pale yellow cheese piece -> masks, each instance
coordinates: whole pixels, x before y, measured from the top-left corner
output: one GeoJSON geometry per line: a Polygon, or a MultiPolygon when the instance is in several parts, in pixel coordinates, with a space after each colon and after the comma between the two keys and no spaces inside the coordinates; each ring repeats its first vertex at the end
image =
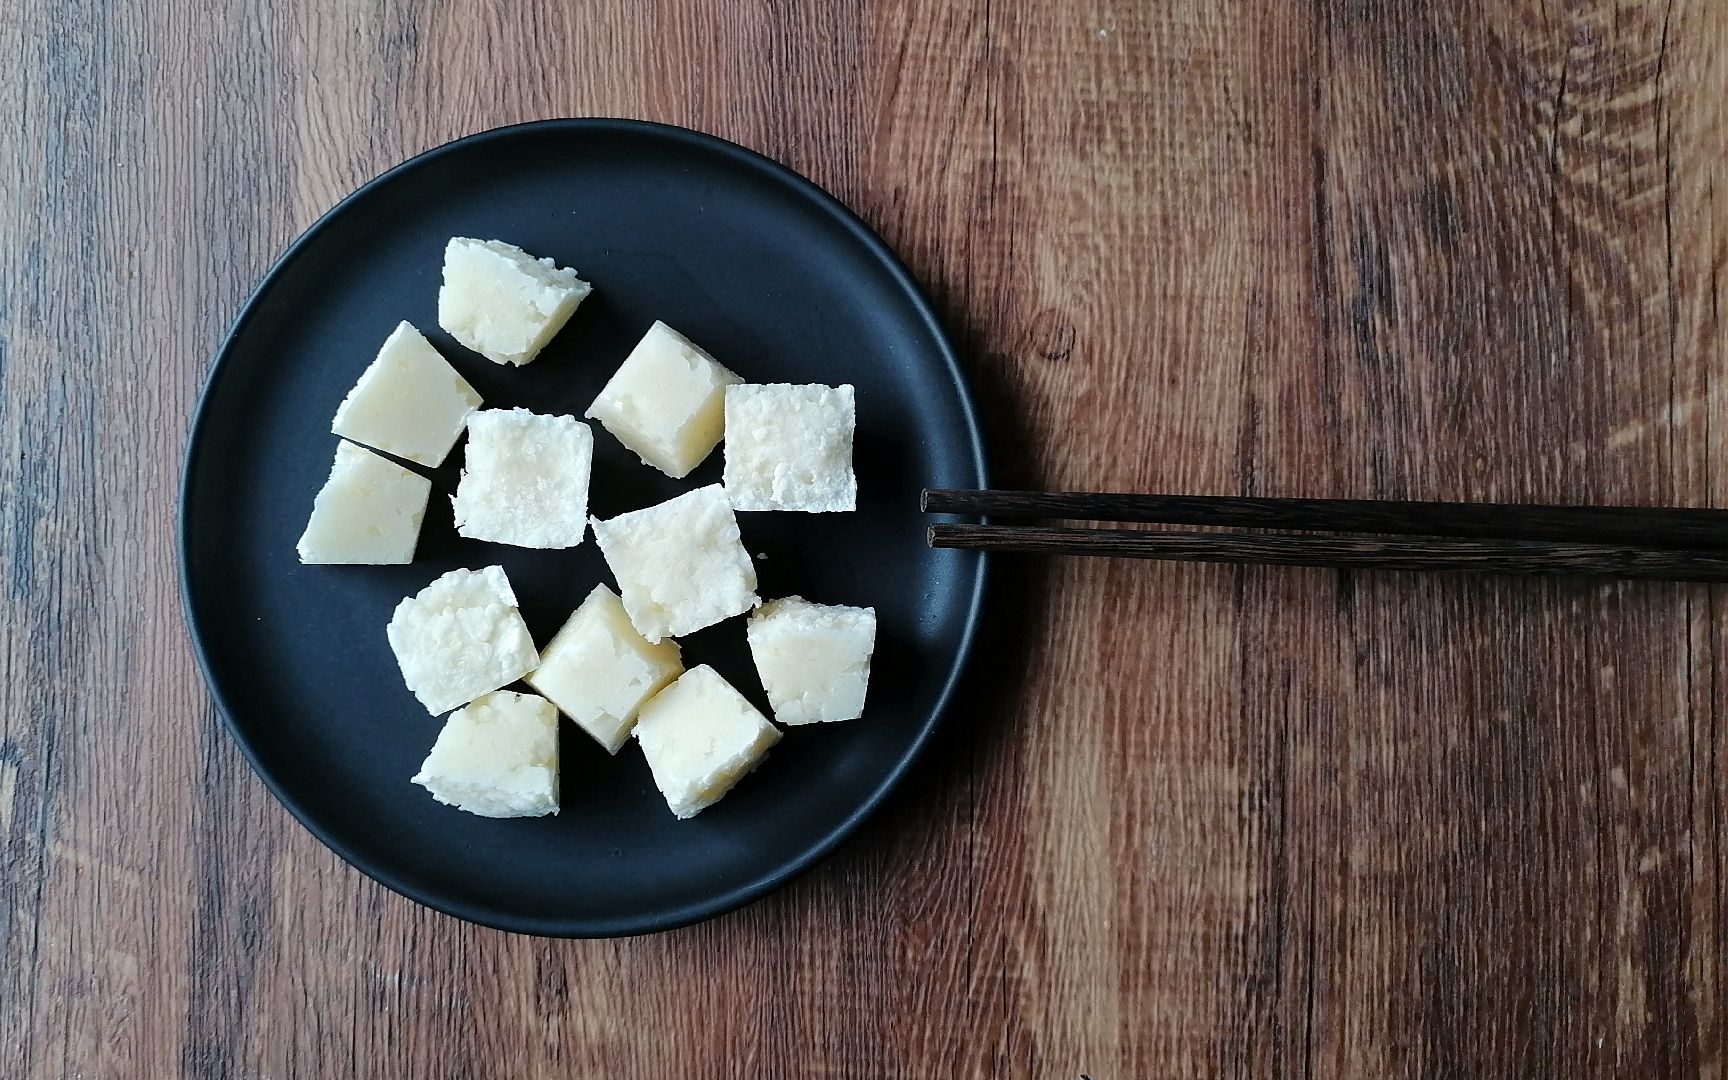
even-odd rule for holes
{"type": "Polygon", "coordinates": [[[615,755],[632,732],[641,705],[684,671],[679,646],[669,638],[657,644],[646,641],[632,625],[617,594],[602,584],[595,587],[542,652],[540,665],[526,680],[609,752],[615,755]]]}
{"type": "Polygon", "coordinates": [[[705,665],[692,669],[647,702],[640,711],[635,731],[656,783],[676,818],[690,818],[724,797],[745,774],[756,767],[782,734],[712,668],[705,665]]]}
{"type": "Polygon", "coordinates": [[[441,714],[518,680],[539,665],[539,658],[528,630],[518,610],[516,598],[501,566],[490,566],[480,570],[457,569],[444,574],[415,595],[400,602],[387,628],[387,636],[407,685],[429,713],[441,714]]]}
{"type": "Polygon", "coordinates": [[[586,413],[646,463],[674,478],[683,478],[707,457],[722,438],[724,422],[724,389],[743,380],[663,322],[654,323],[602,390],[586,413]]]}
{"type": "Polygon", "coordinates": [[[477,699],[450,716],[412,782],[425,788],[437,801],[479,816],[494,818],[535,817],[559,813],[559,758],[556,708],[544,698],[500,690],[477,699]]]}
{"type": "Polygon", "coordinates": [[[577,546],[585,535],[593,439],[589,426],[569,416],[541,415],[521,408],[480,410],[469,417],[464,467],[452,502],[455,526],[461,536],[530,548],[551,549],[577,546]]]}
{"type": "Polygon", "coordinates": [[[311,564],[404,564],[412,561],[430,490],[429,480],[353,443],[339,442],[330,475],[315,498],[313,511],[296,548],[301,562],[311,564]]]}
{"type": "Polygon", "coordinates": [[[752,609],[757,603],[755,569],[742,541],[735,516],[720,485],[709,485],[641,510],[591,522],[597,544],[619,584],[623,605],[637,631],[652,644],[670,636],[681,636],[752,609]]]}
{"type": "Polygon", "coordinates": [[[337,410],[332,425],[333,433],[392,455],[424,465],[437,466],[443,461],[462,432],[468,416],[483,404],[479,394],[412,325],[404,321],[396,327],[337,410]]]}
{"type": "Polygon", "coordinates": [[[839,512],[855,510],[857,486],[852,464],[855,409],[853,388],[849,385],[745,384],[725,387],[724,485],[734,508],[741,511],[839,512]]]}
{"type": "Polygon", "coordinates": [[[776,720],[787,725],[842,721],[857,718],[863,713],[876,634],[876,618],[874,608],[816,604],[796,596],[773,601],[752,612],[746,627],[747,640],[776,720]]]}
{"type": "Polygon", "coordinates": [[[445,253],[442,284],[438,296],[438,319],[440,326],[460,343],[499,364],[522,365],[530,363],[565,324],[593,288],[571,269],[558,268],[552,258],[536,258],[520,248],[502,241],[455,237],[448,242],[445,253]]]}

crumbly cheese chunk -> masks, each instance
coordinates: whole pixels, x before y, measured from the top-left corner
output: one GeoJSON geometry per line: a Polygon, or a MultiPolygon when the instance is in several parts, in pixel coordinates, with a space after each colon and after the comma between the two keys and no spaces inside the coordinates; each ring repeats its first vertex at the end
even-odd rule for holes
{"type": "Polygon", "coordinates": [[[357,445],[342,441],[337,447],[330,475],[316,496],[309,522],[296,547],[300,562],[312,564],[404,564],[412,561],[430,490],[430,481],[357,445]]]}
{"type": "Polygon", "coordinates": [[[432,715],[441,714],[513,682],[538,667],[538,655],[503,568],[494,565],[480,570],[458,569],[445,574],[397,606],[386,632],[408,687],[432,715]]]}
{"type": "Polygon", "coordinates": [[[777,721],[790,725],[848,720],[862,716],[876,634],[875,609],[812,603],[795,595],[762,605],[748,620],[746,633],[751,652],[777,721]]]}
{"type": "Polygon", "coordinates": [[[556,708],[543,698],[500,690],[481,697],[450,716],[412,782],[425,788],[437,801],[479,816],[494,818],[538,817],[559,812],[559,761],[556,708]]]}
{"type": "Polygon", "coordinates": [[[757,603],[755,569],[741,539],[735,516],[720,485],[708,485],[656,505],[604,521],[593,519],[595,538],[620,587],[624,607],[637,631],[652,644],[670,636],[681,636],[752,609],[757,603]]]}
{"type": "Polygon", "coordinates": [[[443,461],[461,433],[468,416],[482,404],[481,397],[413,326],[404,321],[395,328],[339,407],[332,422],[333,433],[400,458],[435,467],[443,461]]]}
{"type": "Polygon", "coordinates": [[[586,411],[640,459],[674,478],[684,478],[719,444],[724,428],[724,388],[743,380],[663,322],[654,323],[586,411]]]}
{"type": "Polygon", "coordinates": [[[461,477],[453,501],[455,525],[461,536],[531,548],[566,548],[578,545],[585,535],[593,440],[589,426],[570,416],[540,415],[521,409],[480,411],[468,417],[469,438],[461,477]]]}
{"type": "Polygon", "coordinates": [[[536,258],[518,247],[501,241],[456,237],[447,242],[442,283],[438,296],[438,324],[460,343],[499,364],[523,365],[531,362],[562,327],[593,288],[572,269],[559,269],[551,258],[536,258]]]}
{"type": "Polygon", "coordinates": [[[780,732],[710,666],[703,665],[689,671],[642,706],[635,731],[658,787],[676,817],[687,819],[721,799],[744,775],[756,766],[781,736],[780,732]]]}
{"type": "Polygon", "coordinates": [[[609,752],[615,755],[633,731],[640,705],[683,672],[679,645],[669,639],[656,644],[646,641],[632,625],[617,594],[598,584],[542,652],[540,665],[526,680],[609,752]]]}
{"type": "Polygon", "coordinates": [[[855,510],[856,481],[851,460],[855,417],[854,390],[850,385],[741,384],[725,387],[725,419],[724,484],[735,510],[826,512],[855,510]]]}

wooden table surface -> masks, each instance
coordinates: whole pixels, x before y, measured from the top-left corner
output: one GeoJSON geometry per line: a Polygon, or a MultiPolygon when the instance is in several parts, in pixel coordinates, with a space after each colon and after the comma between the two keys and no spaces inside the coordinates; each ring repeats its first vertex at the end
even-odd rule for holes
{"type": "Polygon", "coordinates": [[[296,825],[249,771],[199,685],[178,607],[173,506],[186,426],[214,347],[249,289],[290,239],[344,193],[402,158],[467,132],[548,115],[626,115],[692,125],[768,153],[834,191],[899,249],[942,307],[989,414],[994,467],[1004,484],[1177,492],[1728,505],[1728,371],[1723,328],[1728,7],[1718,3],[1010,0],[712,4],[690,0],[437,4],[390,0],[8,0],[0,14],[0,328],[0,1073],[25,1077],[1658,1076],[1721,1075],[1728,948],[1724,879],[1728,589],[1003,559],[986,659],[934,750],[865,831],[791,888],[707,925],[640,939],[569,943],[503,935],[420,909],[349,869],[296,825]]]}

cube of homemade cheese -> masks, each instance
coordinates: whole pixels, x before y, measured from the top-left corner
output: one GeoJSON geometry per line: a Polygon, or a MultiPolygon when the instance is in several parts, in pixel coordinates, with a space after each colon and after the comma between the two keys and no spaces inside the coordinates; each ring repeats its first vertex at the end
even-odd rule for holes
{"type": "Polygon", "coordinates": [[[397,606],[386,633],[407,685],[428,711],[437,716],[521,678],[538,666],[538,654],[518,610],[516,598],[501,567],[493,566],[478,570],[458,569],[445,574],[397,606]]]}
{"type": "Polygon", "coordinates": [[[811,603],[796,595],[765,604],[751,615],[746,628],[747,641],[777,721],[789,725],[847,720],[862,716],[875,640],[876,622],[875,609],[811,603]]]}
{"type": "Polygon", "coordinates": [[[725,388],[724,486],[735,510],[827,512],[855,510],[856,481],[851,462],[855,419],[854,390],[850,385],[739,384],[725,388]]]}
{"type": "Polygon", "coordinates": [[[585,533],[593,438],[589,426],[572,417],[543,415],[519,409],[477,411],[468,420],[469,437],[462,473],[453,502],[455,526],[461,536],[531,548],[565,548],[579,545],[585,533]]]}
{"type": "Polygon", "coordinates": [[[404,564],[412,561],[430,489],[429,480],[353,443],[339,442],[329,477],[317,495],[308,524],[296,547],[302,564],[404,564]]]}
{"type": "Polygon", "coordinates": [[[743,381],[668,325],[656,321],[639,342],[585,414],[598,421],[641,460],[675,478],[683,478],[707,457],[723,436],[725,387],[743,381]]]}
{"type": "Polygon", "coordinates": [[[543,651],[540,665],[526,680],[611,753],[615,755],[632,732],[640,705],[683,672],[679,646],[670,640],[651,645],[633,628],[618,596],[605,586],[598,584],[543,651]]]}
{"type": "Polygon", "coordinates": [[[461,433],[467,417],[483,403],[480,396],[412,325],[402,321],[385,341],[373,362],[367,367],[339,407],[332,422],[333,433],[392,455],[429,466],[440,465],[461,433]]]}
{"type": "Polygon", "coordinates": [[[635,731],[656,783],[676,817],[687,819],[721,799],[743,775],[755,767],[781,736],[779,731],[711,667],[703,665],[689,671],[642,706],[635,731]]]}
{"type": "Polygon", "coordinates": [[[720,485],[707,485],[656,505],[604,521],[592,520],[596,540],[621,589],[623,606],[636,629],[652,644],[670,636],[681,636],[751,609],[757,604],[755,569],[742,543],[736,519],[720,485]]]}
{"type": "Polygon", "coordinates": [[[437,801],[479,816],[494,818],[538,817],[559,812],[559,758],[556,708],[543,698],[500,690],[482,697],[451,714],[412,782],[426,788],[437,801]]]}
{"type": "Polygon", "coordinates": [[[551,258],[536,258],[518,247],[500,241],[455,237],[448,242],[445,252],[442,284],[438,296],[438,322],[458,342],[500,364],[523,365],[529,363],[565,324],[592,288],[571,269],[559,269],[551,258]]]}

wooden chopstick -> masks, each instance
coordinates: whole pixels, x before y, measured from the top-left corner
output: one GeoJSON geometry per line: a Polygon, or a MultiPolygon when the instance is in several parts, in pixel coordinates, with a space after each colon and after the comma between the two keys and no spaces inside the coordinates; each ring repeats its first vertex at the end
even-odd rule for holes
{"type": "Polygon", "coordinates": [[[1728,582],[1728,552],[1695,551],[1615,545],[1506,540],[1381,538],[1226,532],[1213,533],[1022,526],[936,524],[929,527],[928,541],[932,547],[1043,554],[1112,556],[1178,561],[1366,569],[1555,575],[1570,574],[1671,581],[1728,582]]]}
{"type": "Polygon", "coordinates": [[[1535,540],[1689,549],[1728,548],[1728,509],[1567,506],[1193,496],[1057,492],[926,490],[921,505],[926,512],[1013,519],[1038,518],[1256,528],[1535,540]]]}
{"type": "Polygon", "coordinates": [[[1098,555],[1183,561],[1371,569],[1528,574],[1578,574],[1679,581],[1728,581],[1728,511],[1713,509],[1563,506],[1117,494],[1106,493],[926,490],[920,503],[927,512],[1015,519],[1039,518],[1394,535],[1292,535],[1288,533],[1155,531],[1012,525],[933,524],[928,541],[934,547],[1054,554],[1098,555]]]}

